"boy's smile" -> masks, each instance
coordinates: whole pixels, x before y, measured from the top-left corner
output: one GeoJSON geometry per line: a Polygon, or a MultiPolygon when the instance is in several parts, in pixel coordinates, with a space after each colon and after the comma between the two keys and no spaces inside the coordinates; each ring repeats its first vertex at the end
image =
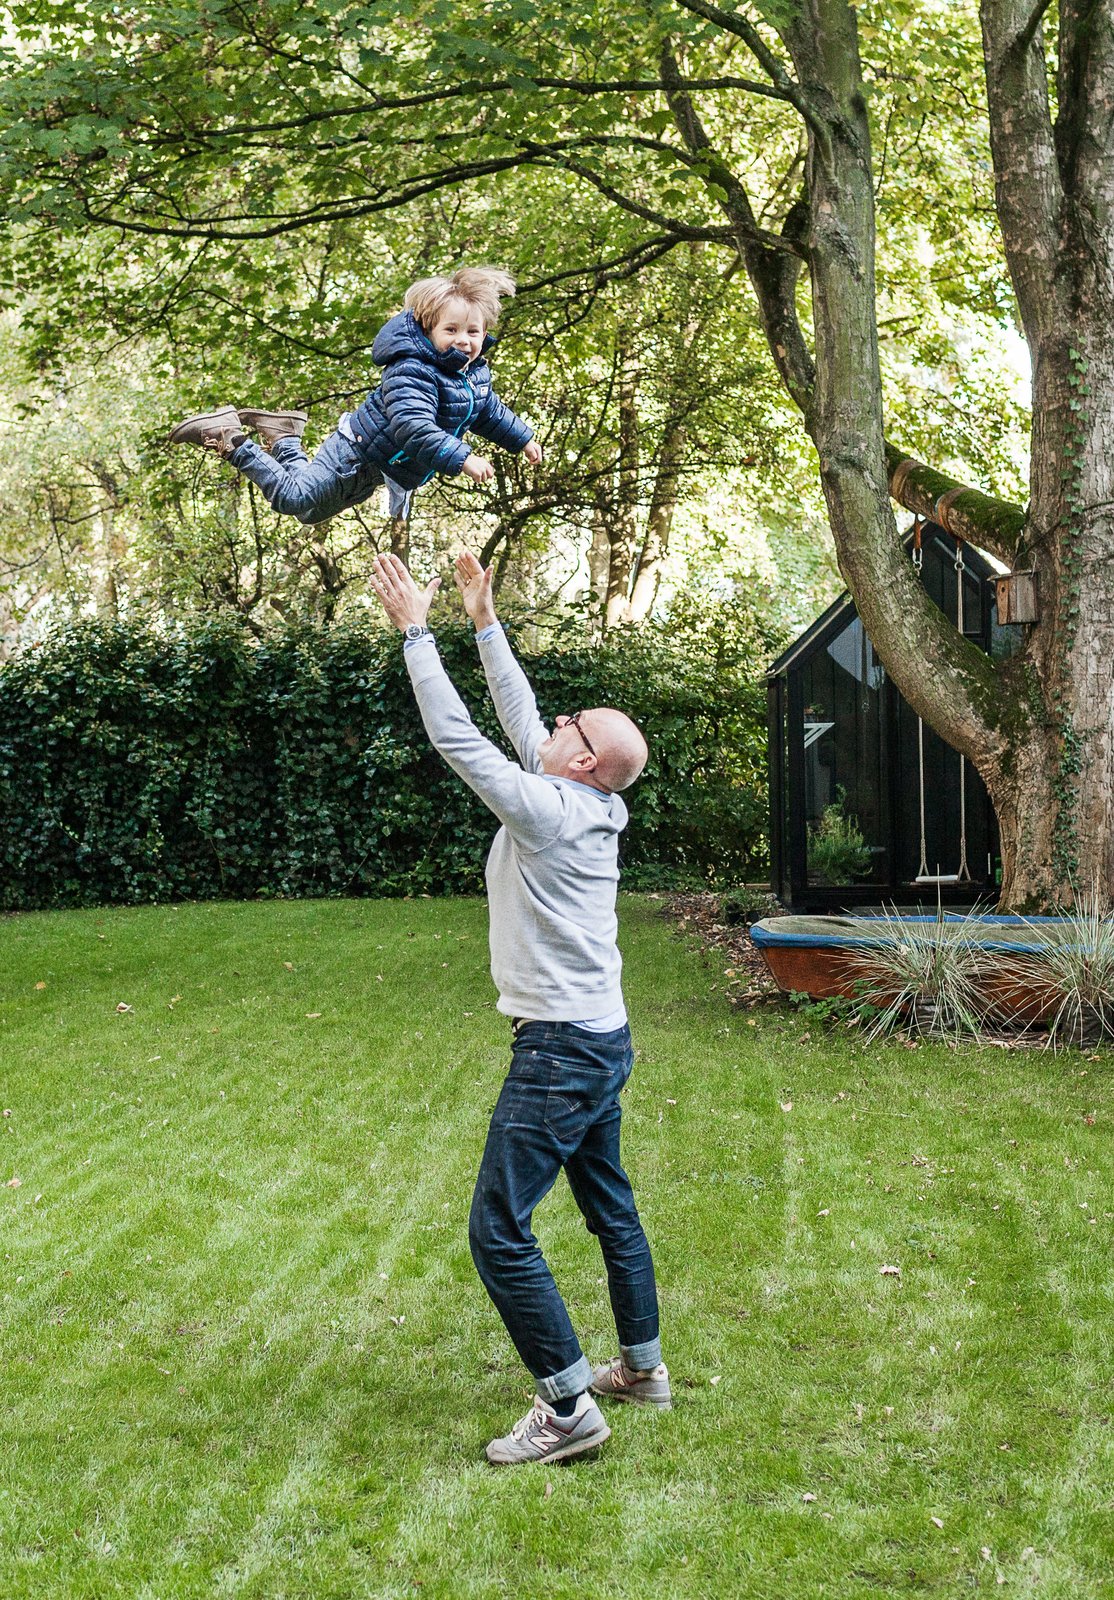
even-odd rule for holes
{"type": "Polygon", "coordinates": [[[464,352],[470,362],[478,357],[482,348],[486,331],[482,316],[475,306],[458,297],[447,302],[428,335],[438,352],[456,348],[464,352]]]}

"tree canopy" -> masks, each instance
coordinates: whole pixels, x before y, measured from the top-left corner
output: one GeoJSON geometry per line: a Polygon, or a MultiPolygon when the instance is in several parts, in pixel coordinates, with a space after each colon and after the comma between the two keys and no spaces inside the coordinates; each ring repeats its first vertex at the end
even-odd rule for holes
{"type": "MultiPolygon", "coordinates": [[[[708,0],[616,0],[534,8],[523,0],[392,5],[195,0],[57,9],[29,0],[8,6],[11,34],[0,82],[0,177],[14,201],[5,279],[27,351],[43,377],[141,338],[168,363],[158,409],[176,388],[268,383],[324,403],[346,393],[375,328],[409,276],[462,259],[498,258],[522,284],[505,339],[507,378],[553,402],[571,373],[588,401],[613,386],[605,467],[577,444],[571,459],[612,488],[601,504],[575,482],[562,503],[597,509],[609,542],[606,603],[617,619],[633,604],[641,564],[654,554],[654,491],[689,465],[727,475],[763,455],[705,399],[752,401],[773,373],[783,392],[762,405],[766,433],[788,431],[791,402],[812,445],[839,566],[886,666],[913,707],[980,768],[1002,827],[1007,900],[1067,899],[1080,876],[1111,884],[1111,715],[1093,664],[1112,655],[1107,567],[1109,359],[1112,19],[1088,0],[982,0],[982,5],[786,0],[725,7],[708,0]],[[1008,562],[1036,566],[1043,614],[1012,661],[992,664],[943,620],[911,576],[895,528],[888,490],[900,462],[900,496],[1008,562]],[[677,309],[683,284],[719,300],[701,327],[694,407],[677,433],[661,365],[696,360],[677,309]],[[1024,333],[1035,382],[1028,509],[1019,441],[1017,328],[1024,333]],[[758,329],[765,344],[760,376],[733,386],[758,329]],[[646,415],[655,469],[636,447],[646,415]]],[[[497,546],[521,535],[524,506],[488,519],[497,546]]],[[[762,491],[778,480],[767,451],[762,491]]]]}

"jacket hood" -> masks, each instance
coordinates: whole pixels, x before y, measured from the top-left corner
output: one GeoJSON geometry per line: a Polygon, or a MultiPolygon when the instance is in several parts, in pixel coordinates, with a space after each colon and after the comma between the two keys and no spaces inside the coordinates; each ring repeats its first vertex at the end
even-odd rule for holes
{"type": "MultiPolygon", "coordinates": [[[[464,352],[455,348],[445,351],[437,351],[411,311],[404,311],[391,318],[380,330],[375,339],[372,351],[372,360],[381,367],[392,361],[408,357],[426,361],[449,373],[458,373],[468,367],[468,359],[464,352]]],[[[489,333],[485,337],[478,362],[495,343],[495,337],[489,333]]]]}

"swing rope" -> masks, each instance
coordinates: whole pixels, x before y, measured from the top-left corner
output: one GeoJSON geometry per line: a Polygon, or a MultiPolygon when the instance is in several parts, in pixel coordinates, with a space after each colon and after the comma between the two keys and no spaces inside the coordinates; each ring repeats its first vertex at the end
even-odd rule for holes
{"type": "MultiPolygon", "coordinates": [[[[960,757],[960,855],[956,877],[958,882],[971,882],[971,877],[967,860],[966,785],[966,761],[961,752],[960,757]]],[[[956,544],[955,568],[957,585],[957,629],[965,637],[964,586],[965,568],[962,539],[955,534],[956,544]]]]}
{"type": "MultiPolygon", "coordinates": [[[[926,857],[927,846],[923,719],[918,714],[918,748],[920,859],[916,879],[917,883],[972,882],[967,857],[966,786],[966,760],[960,753],[960,850],[958,870],[955,874],[929,874],[926,857]]],[[[956,543],[955,568],[957,587],[957,629],[965,636],[964,576],[965,570],[962,539],[953,533],[956,543]]],[[[923,518],[918,515],[914,518],[912,561],[914,570],[920,575],[923,564],[922,536],[923,518]]]]}

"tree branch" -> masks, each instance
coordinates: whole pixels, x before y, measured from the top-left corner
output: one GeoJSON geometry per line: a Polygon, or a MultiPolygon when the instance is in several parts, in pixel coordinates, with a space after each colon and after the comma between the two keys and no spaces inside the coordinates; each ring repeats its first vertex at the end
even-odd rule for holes
{"type": "MultiPolygon", "coordinates": [[[[374,113],[409,110],[459,100],[522,92],[523,83],[498,80],[485,82],[475,79],[440,90],[399,96],[368,95],[367,99],[306,113],[300,117],[257,123],[231,123],[225,127],[211,128],[196,126],[167,133],[151,122],[137,121],[132,127],[145,133],[144,149],[157,149],[164,146],[180,147],[184,140],[212,144],[231,139],[238,141],[264,134],[291,132],[337,119],[366,117],[374,113]]],[[[662,92],[666,86],[658,79],[637,79],[600,81],[536,77],[527,80],[538,88],[561,91],[583,96],[662,92]]],[[[780,100],[788,100],[786,93],[775,85],[742,77],[719,76],[686,80],[685,87],[693,91],[738,90],[780,100]]]]}
{"type": "Polygon", "coordinates": [[[758,227],[746,190],[713,146],[689,95],[683,89],[675,57],[668,39],[661,49],[662,77],[669,84],[666,98],[684,142],[725,198],[719,204],[729,219],[758,302],[764,333],[779,373],[791,397],[807,417],[815,379],[815,365],[804,338],[796,308],[796,287],[804,254],[804,229],[808,209],[801,201],[790,209],[779,236],[758,227]]]}
{"type": "MultiPolygon", "coordinates": [[[[755,25],[738,13],[726,10],[708,0],[677,0],[680,5],[742,39],[781,95],[792,105],[820,138],[827,139],[828,130],[811,105],[800,85],[791,78],[784,65],[766,44],[755,25]]],[[[695,83],[683,87],[696,88],[695,83]]]]}
{"type": "Polygon", "coordinates": [[[998,212],[1010,272],[1030,346],[1037,349],[1042,329],[1058,317],[1057,268],[1059,217],[1064,195],[1056,160],[1048,96],[1047,72],[1041,23],[1045,8],[1040,0],[982,0],[980,8],[998,212]]]}

